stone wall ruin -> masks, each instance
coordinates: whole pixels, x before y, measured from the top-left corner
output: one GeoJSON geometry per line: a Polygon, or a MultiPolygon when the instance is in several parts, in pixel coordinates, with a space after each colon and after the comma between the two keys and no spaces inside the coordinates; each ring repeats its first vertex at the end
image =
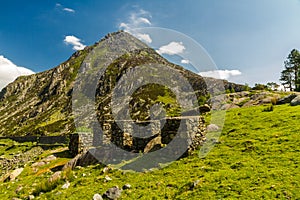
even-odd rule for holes
{"type": "Polygon", "coordinates": [[[113,120],[108,120],[100,122],[102,129],[102,134],[87,132],[79,132],[75,133],[70,136],[69,150],[73,156],[88,150],[90,148],[107,144],[114,143],[117,147],[127,151],[148,153],[149,152],[154,151],[165,146],[175,138],[179,131],[180,123],[183,132],[184,131],[188,138],[183,138],[188,142],[188,151],[195,149],[201,145],[205,139],[205,134],[206,130],[203,116],[192,116],[190,117],[185,117],[165,118],[161,120],[154,120],[139,122],[121,120],[117,121],[113,120]],[[145,127],[147,124],[151,134],[150,136],[148,133],[147,137],[142,137],[143,133],[139,133],[140,130],[133,130],[137,127],[131,125],[134,123],[140,126],[145,127]]]}

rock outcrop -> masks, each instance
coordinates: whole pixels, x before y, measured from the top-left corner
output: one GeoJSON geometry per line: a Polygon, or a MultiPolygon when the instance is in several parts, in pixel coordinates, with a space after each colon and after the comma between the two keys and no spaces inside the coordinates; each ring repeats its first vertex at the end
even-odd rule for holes
{"type": "Polygon", "coordinates": [[[296,97],[291,100],[290,105],[292,106],[296,106],[300,105],[300,95],[297,95],[296,97]]]}

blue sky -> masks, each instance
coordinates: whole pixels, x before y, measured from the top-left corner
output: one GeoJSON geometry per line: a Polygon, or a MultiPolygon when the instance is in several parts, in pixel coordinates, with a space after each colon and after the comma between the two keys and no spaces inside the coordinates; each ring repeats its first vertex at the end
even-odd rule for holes
{"type": "MultiPolygon", "coordinates": [[[[81,45],[91,45],[100,39],[109,32],[117,31],[122,23],[135,28],[146,26],[161,27],[176,30],[192,38],[205,48],[220,70],[227,70],[225,77],[232,81],[240,83],[247,83],[251,85],[255,83],[265,83],[271,81],[278,81],[284,60],[293,48],[300,49],[300,0],[294,0],[174,0],[170,1],[164,0],[156,0],[148,1],[144,0],[128,1],[123,0],[105,1],[88,0],[84,1],[74,0],[63,0],[59,1],[47,0],[40,1],[36,0],[18,1],[1,1],[0,14],[0,80],[5,79],[8,66],[12,64],[30,69],[35,72],[40,72],[54,67],[67,59],[74,51],[74,45],[77,41],[77,48],[81,48],[81,45]],[[150,21],[138,21],[142,18],[150,21]],[[230,70],[241,72],[240,74],[230,70]]],[[[22,68],[22,72],[30,73],[22,68]]]]}

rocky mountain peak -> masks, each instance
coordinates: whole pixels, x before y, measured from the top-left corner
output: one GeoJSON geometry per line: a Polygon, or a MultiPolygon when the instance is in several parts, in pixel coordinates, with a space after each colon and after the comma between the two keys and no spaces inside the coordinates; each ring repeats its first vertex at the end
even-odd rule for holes
{"type": "MultiPolygon", "coordinates": [[[[75,129],[72,113],[72,95],[76,78],[79,73],[90,70],[88,63],[93,57],[91,55],[97,53],[97,61],[102,65],[107,67],[106,73],[97,80],[97,88],[96,101],[99,119],[110,104],[111,92],[116,82],[133,67],[145,64],[154,63],[167,66],[170,70],[183,75],[190,83],[199,99],[207,95],[207,90],[204,79],[200,76],[177,65],[170,63],[145,44],[128,33],[123,31],[108,34],[98,42],[80,51],[75,52],[68,60],[49,70],[32,75],[20,77],[3,89],[0,93],[0,135],[62,135],[72,133],[75,129]],[[122,56],[113,57],[117,52],[122,56]]],[[[160,95],[169,94],[165,88],[161,88],[155,97],[152,98],[151,103],[155,102],[160,95]]],[[[235,84],[229,83],[225,81],[225,86],[236,87],[234,91],[239,91],[241,87],[235,84]]],[[[135,95],[146,94],[151,97],[150,92],[142,88],[135,95]]],[[[141,106],[138,102],[132,102],[133,110],[136,110],[136,106],[141,106]]],[[[171,104],[168,111],[173,112],[171,104]]]]}

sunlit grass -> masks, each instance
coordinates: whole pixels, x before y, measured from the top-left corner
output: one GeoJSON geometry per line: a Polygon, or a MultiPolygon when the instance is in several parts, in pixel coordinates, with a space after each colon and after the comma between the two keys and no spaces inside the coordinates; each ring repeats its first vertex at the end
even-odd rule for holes
{"type": "MultiPolygon", "coordinates": [[[[76,168],[73,173],[75,178],[70,179],[71,186],[67,189],[61,189],[62,181],[49,191],[38,196],[38,199],[91,199],[95,193],[103,194],[107,189],[116,185],[120,187],[127,183],[131,184],[132,188],[122,192],[122,199],[276,199],[300,199],[300,171],[299,167],[300,159],[299,155],[300,151],[300,128],[299,124],[300,114],[300,107],[292,107],[288,105],[274,106],[273,111],[264,112],[265,106],[229,110],[226,114],[225,124],[219,141],[209,154],[205,158],[199,159],[197,150],[189,157],[174,162],[162,169],[143,173],[126,172],[114,169],[104,174],[102,165],[96,165],[83,168],[76,168]],[[105,175],[112,177],[112,181],[105,181],[105,175]],[[193,183],[198,180],[198,184],[193,188],[193,183]]],[[[13,183],[0,183],[0,199],[10,199],[14,197],[24,198],[38,186],[31,186],[33,182],[41,182],[48,179],[50,175],[48,172],[34,177],[27,171],[31,166],[26,166],[25,171],[20,177],[20,181],[13,183]],[[18,194],[14,192],[18,185],[23,185],[28,189],[18,194]]],[[[60,158],[44,168],[48,169],[60,162],[65,162],[69,158],[60,158]]]]}

